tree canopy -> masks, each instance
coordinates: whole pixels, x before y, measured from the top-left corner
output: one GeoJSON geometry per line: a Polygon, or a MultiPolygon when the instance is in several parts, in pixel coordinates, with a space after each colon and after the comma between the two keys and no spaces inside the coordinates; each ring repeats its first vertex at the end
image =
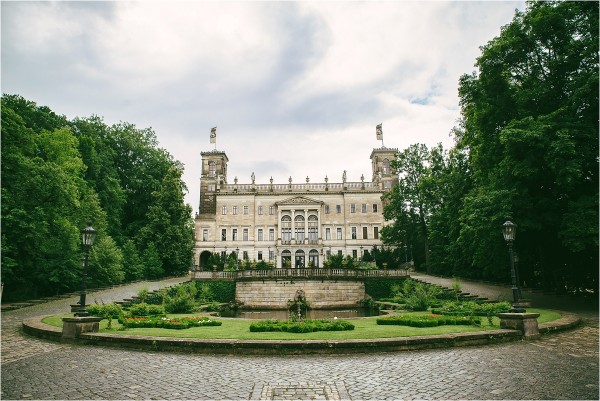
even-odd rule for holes
{"type": "Polygon", "coordinates": [[[421,265],[431,271],[446,274],[506,281],[510,276],[505,245],[500,230],[502,223],[509,218],[518,225],[516,246],[519,257],[520,276],[527,285],[559,290],[597,289],[598,283],[598,42],[598,2],[528,2],[526,12],[517,11],[512,21],[501,29],[500,35],[481,47],[481,55],[476,61],[477,72],[463,75],[458,82],[462,118],[455,130],[456,145],[447,153],[441,152],[436,165],[424,145],[414,145],[399,154],[396,164],[402,182],[391,195],[386,215],[396,220],[383,238],[389,243],[409,242],[422,250],[421,265]],[[421,169],[417,180],[412,180],[412,171],[417,167],[421,169]],[[394,237],[391,232],[403,232],[403,240],[394,237]]]}
{"type": "Polygon", "coordinates": [[[10,300],[52,295],[80,289],[82,267],[79,230],[90,220],[99,233],[90,256],[90,284],[97,286],[120,283],[124,281],[180,274],[187,271],[192,262],[193,232],[190,206],[184,204],[185,185],[181,179],[184,167],[159,146],[154,132],[125,123],[108,126],[98,117],[68,119],[17,95],[2,95],[2,132],[2,186],[1,191],[2,225],[1,251],[3,298],[10,300]]]}

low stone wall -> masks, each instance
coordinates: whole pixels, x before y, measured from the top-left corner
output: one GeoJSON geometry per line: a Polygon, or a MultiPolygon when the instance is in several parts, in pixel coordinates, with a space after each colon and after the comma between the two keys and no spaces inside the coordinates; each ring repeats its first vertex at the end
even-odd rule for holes
{"type": "Polygon", "coordinates": [[[365,286],[363,281],[356,281],[318,280],[319,281],[296,280],[265,281],[258,281],[236,282],[236,300],[243,303],[243,308],[266,309],[286,309],[288,300],[293,300],[297,290],[303,290],[309,307],[313,309],[324,309],[346,307],[356,307],[365,297],[365,286]]]}

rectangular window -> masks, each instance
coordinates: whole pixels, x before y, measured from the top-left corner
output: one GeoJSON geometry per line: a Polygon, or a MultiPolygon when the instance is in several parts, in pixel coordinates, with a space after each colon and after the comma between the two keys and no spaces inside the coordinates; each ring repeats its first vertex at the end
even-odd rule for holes
{"type": "Polygon", "coordinates": [[[208,229],[204,229],[203,232],[203,241],[208,241],[208,229]]]}
{"type": "Polygon", "coordinates": [[[269,261],[273,260],[274,256],[274,251],[269,250],[269,261]]]}
{"type": "Polygon", "coordinates": [[[350,206],[350,211],[351,213],[355,213],[356,211],[356,207],[354,203],[353,202],[350,206]]]}
{"type": "Polygon", "coordinates": [[[378,206],[377,204],[373,204],[372,207],[372,209],[373,213],[377,213],[378,211],[378,206]]]}
{"type": "Polygon", "coordinates": [[[243,241],[248,241],[248,229],[246,228],[244,229],[243,230],[243,241]]]}
{"type": "Polygon", "coordinates": [[[272,228],[270,229],[269,230],[269,239],[270,241],[274,241],[274,229],[272,228]]]}
{"type": "Polygon", "coordinates": [[[327,250],[326,253],[326,257],[327,259],[331,258],[331,250],[327,250]]]}
{"type": "Polygon", "coordinates": [[[233,215],[237,215],[237,206],[233,206],[232,213],[233,215]]]}
{"type": "Polygon", "coordinates": [[[221,256],[224,260],[227,256],[227,255],[226,251],[221,251],[221,256]]]}
{"type": "Polygon", "coordinates": [[[263,213],[263,206],[258,206],[258,215],[262,215],[263,213]]]}
{"type": "Polygon", "coordinates": [[[352,257],[355,259],[357,259],[357,250],[352,250],[352,257]]]}
{"type": "Polygon", "coordinates": [[[366,213],[367,211],[367,204],[362,204],[361,207],[361,211],[362,213],[366,213]]]}
{"type": "Polygon", "coordinates": [[[331,228],[326,228],[325,231],[326,240],[331,240],[331,228]]]}
{"type": "Polygon", "coordinates": [[[209,186],[208,184],[208,191],[210,192],[214,192],[215,190],[215,186],[214,184],[210,184],[209,186]]]}
{"type": "Polygon", "coordinates": [[[374,227],[373,230],[374,235],[374,239],[379,239],[379,229],[378,227],[374,227]]]}
{"type": "Polygon", "coordinates": [[[357,239],[357,228],[355,227],[351,227],[351,239],[357,239]]]}
{"type": "Polygon", "coordinates": [[[258,251],[257,258],[257,260],[261,261],[262,259],[263,261],[263,256],[262,251],[258,251]]]}
{"type": "Polygon", "coordinates": [[[337,240],[341,240],[343,239],[342,236],[342,228],[337,228],[336,232],[337,234],[337,240]]]}
{"type": "Polygon", "coordinates": [[[227,239],[226,229],[222,229],[221,232],[221,239],[222,241],[226,241],[227,239]]]}
{"type": "Polygon", "coordinates": [[[339,256],[343,256],[342,251],[343,250],[338,250],[338,252],[337,252],[339,256]]]}
{"type": "Polygon", "coordinates": [[[248,251],[243,251],[243,259],[245,260],[249,260],[248,251]]]}
{"type": "Polygon", "coordinates": [[[259,241],[263,241],[263,229],[258,229],[257,236],[257,240],[259,241]]]}
{"type": "Polygon", "coordinates": [[[336,213],[339,213],[337,214],[341,213],[341,205],[336,205],[336,213]]]}
{"type": "Polygon", "coordinates": [[[237,229],[232,229],[232,240],[235,241],[237,240],[237,229]]]}
{"type": "Polygon", "coordinates": [[[247,206],[243,206],[243,213],[244,215],[248,215],[249,211],[249,207],[247,206]]]}
{"type": "Polygon", "coordinates": [[[329,214],[330,212],[330,210],[329,205],[325,205],[325,214],[329,214]]]}
{"type": "Polygon", "coordinates": [[[274,206],[270,206],[269,209],[269,215],[274,215],[274,206]]]}
{"type": "Polygon", "coordinates": [[[363,239],[368,239],[368,227],[362,227],[363,235],[363,239]]]}
{"type": "Polygon", "coordinates": [[[226,215],[227,213],[227,206],[225,205],[223,206],[222,207],[222,215],[226,215]]]}

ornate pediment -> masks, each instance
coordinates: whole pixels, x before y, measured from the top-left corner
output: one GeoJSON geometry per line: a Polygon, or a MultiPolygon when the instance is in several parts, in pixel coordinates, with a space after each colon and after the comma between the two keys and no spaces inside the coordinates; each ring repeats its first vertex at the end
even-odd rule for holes
{"type": "Polygon", "coordinates": [[[314,199],[303,196],[297,196],[295,197],[289,198],[275,203],[279,206],[302,205],[320,205],[324,202],[314,199]]]}

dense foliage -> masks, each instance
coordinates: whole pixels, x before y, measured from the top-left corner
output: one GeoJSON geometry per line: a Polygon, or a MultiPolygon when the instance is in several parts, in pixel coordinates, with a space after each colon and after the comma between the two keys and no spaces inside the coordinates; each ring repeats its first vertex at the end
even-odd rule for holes
{"type": "Polygon", "coordinates": [[[183,166],[158,145],[154,132],[149,129],[139,129],[127,123],[108,126],[98,117],[68,119],[17,95],[3,95],[1,103],[2,133],[2,187],[1,191],[2,225],[1,251],[3,299],[10,300],[47,296],[80,289],[82,270],[79,230],[90,220],[98,235],[90,256],[89,286],[100,286],[145,278],[157,278],[167,275],[178,275],[187,271],[192,263],[193,227],[190,207],[184,204],[184,195],[187,190],[182,180],[183,166]]]}
{"type": "Polygon", "coordinates": [[[459,91],[462,119],[459,126],[454,129],[455,145],[451,150],[416,144],[400,152],[394,164],[400,175],[400,184],[386,196],[385,218],[395,222],[381,231],[385,243],[401,246],[413,245],[415,265],[419,268],[433,273],[508,282],[510,278],[508,254],[500,227],[508,218],[518,225],[515,247],[522,285],[552,290],[578,292],[598,289],[598,140],[599,105],[598,100],[598,53],[599,47],[598,2],[528,2],[526,12],[517,12],[512,22],[502,28],[501,34],[482,47],[476,65],[478,72],[460,77],[459,91]]]}

